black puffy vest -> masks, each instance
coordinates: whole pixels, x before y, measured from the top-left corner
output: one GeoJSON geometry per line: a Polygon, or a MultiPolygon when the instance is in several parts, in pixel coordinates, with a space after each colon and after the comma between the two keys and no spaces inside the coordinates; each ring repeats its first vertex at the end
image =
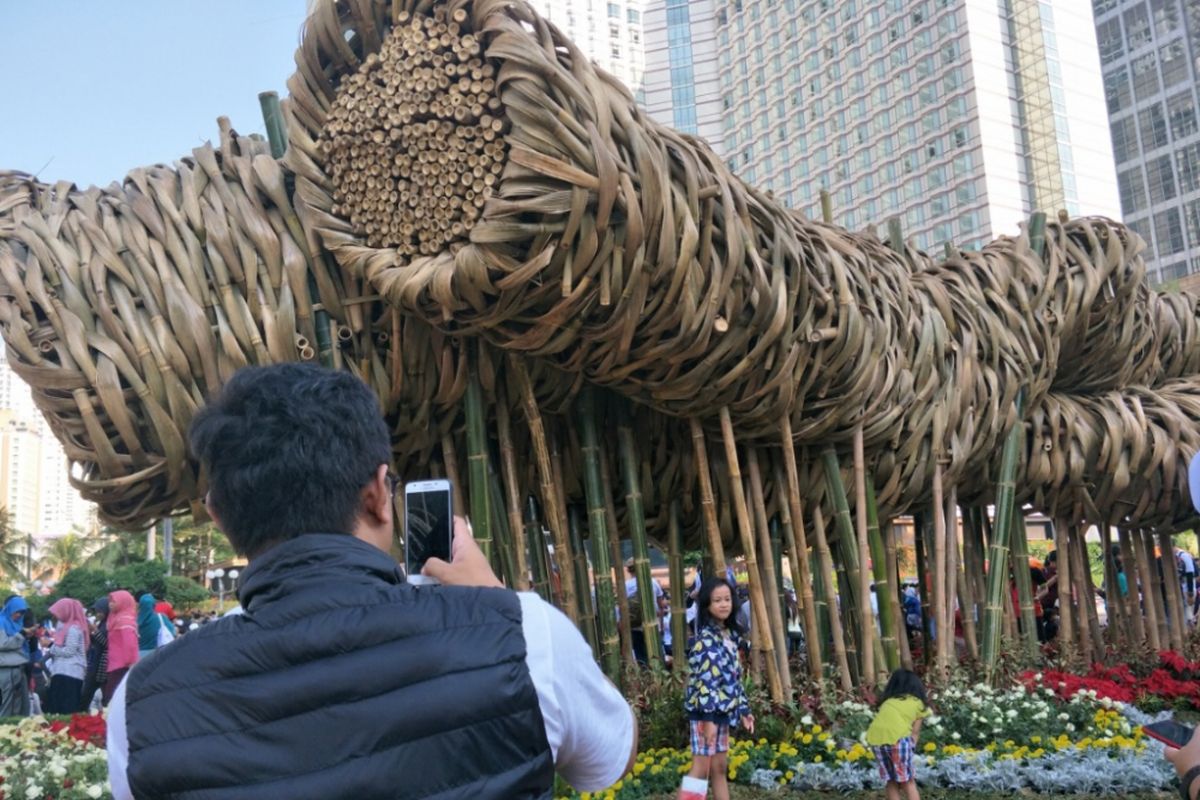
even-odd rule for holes
{"type": "Polygon", "coordinates": [[[350,536],[310,534],[283,543],[258,558],[246,569],[238,595],[246,614],[217,621],[183,637],[140,662],[125,681],[130,785],[136,799],[218,800],[424,798],[549,798],[555,772],[535,689],[526,662],[519,599],[508,590],[408,586],[390,556],[350,536]]]}

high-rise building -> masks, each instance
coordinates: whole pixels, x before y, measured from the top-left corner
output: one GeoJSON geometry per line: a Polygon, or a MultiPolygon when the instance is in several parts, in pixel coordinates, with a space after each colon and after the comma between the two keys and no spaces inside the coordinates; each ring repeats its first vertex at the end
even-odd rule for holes
{"type": "Polygon", "coordinates": [[[605,70],[621,80],[641,104],[644,100],[642,89],[644,62],[643,21],[642,16],[643,0],[531,0],[531,5],[545,18],[551,21],[579,47],[581,51],[605,70]]]}
{"type": "Polygon", "coordinates": [[[852,230],[899,217],[906,235],[927,250],[948,242],[974,248],[1003,233],[1014,233],[1033,210],[1120,215],[1109,133],[1103,119],[1103,88],[1090,8],[1074,0],[739,0],[712,3],[653,0],[647,11],[648,112],[667,125],[681,120],[720,124],[720,137],[709,140],[738,175],[813,218],[820,217],[819,191],[831,191],[836,221],[852,230]],[[672,34],[685,28],[716,32],[715,60],[697,46],[689,53],[672,34]],[[670,70],[654,69],[666,52],[670,70]],[[713,96],[721,100],[715,113],[706,103],[713,96]]]}
{"type": "Polygon", "coordinates": [[[73,526],[86,527],[95,507],[82,499],[69,480],[69,463],[61,445],[51,433],[49,426],[33,402],[30,388],[10,369],[5,352],[0,347],[0,504],[8,509],[12,526],[22,534],[30,534],[38,541],[70,533],[73,526]]]}
{"type": "Polygon", "coordinates": [[[1093,0],[1096,29],[1124,219],[1151,245],[1146,259],[1153,278],[1166,283],[1200,271],[1200,127],[1197,116],[1197,87],[1200,80],[1200,0],[1093,0]]]}
{"type": "Polygon", "coordinates": [[[723,105],[717,79],[716,7],[722,0],[652,0],[645,9],[646,62],[645,83],[645,106],[651,116],[683,133],[697,135],[706,140],[715,151],[721,152],[723,105]]]}

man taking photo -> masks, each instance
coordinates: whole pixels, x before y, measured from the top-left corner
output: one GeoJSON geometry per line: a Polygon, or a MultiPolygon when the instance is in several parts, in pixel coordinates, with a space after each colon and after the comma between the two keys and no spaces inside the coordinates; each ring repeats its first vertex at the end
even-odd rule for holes
{"type": "Polygon", "coordinates": [[[598,669],[584,640],[565,616],[532,594],[504,590],[461,519],[456,520],[451,564],[431,559],[423,572],[444,585],[413,587],[392,557],[394,498],[388,431],[373,392],[352,375],[308,365],[285,364],[241,370],[191,424],[190,443],[208,478],[207,506],[215,523],[249,562],[237,593],[244,614],[215,621],[154,652],[131,671],[111,701],[108,734],[110,778],[115,800],[185,797],[189,800],[271,798],[550,798],[556,770],[581,791],[605,788],[625,774],[637,752],[631,708],[598,669]]]}

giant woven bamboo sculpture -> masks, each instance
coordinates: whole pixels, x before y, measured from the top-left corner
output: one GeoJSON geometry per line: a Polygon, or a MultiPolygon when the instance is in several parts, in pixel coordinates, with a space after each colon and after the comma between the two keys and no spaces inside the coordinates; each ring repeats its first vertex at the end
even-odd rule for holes
{"type": "MultiPolygon", "coordinates": [[[[688,420],[698,420],[711,437],[717,524],[726,545],[737,541],[728,466],[717,445],[723,408],[742,447],[763,454],[764,505],[771,515],[785,510],[780,424],[790,422],[804,501],[833,511],[819,453],[831,445],[847,465],[857,429],[883,518],[929,503],[935,464],[965,506],[992,498],[1001,443],[1015,425],[1025,426],[1016,497],[1056,517],[1170,531],[1191,522],[1183,464],[1200,446],[1200,335],[1196,297],[1153,292],[1146,283],[1139,238],[1118,223],[1094,218],[1052,223],[1040,257],[1023,234],[942,261],[802,217],[734,177],[704,143],[649,121],[623,88],[520,0],[342,1],[319,3],[305,30],[284,109],[289,147],[283,160],[222,122],[219,148],[202,147],[173,165],[139,169],[106,189],[41,184],[19,173],[0,176],[0,321],[12,361],[80,471],[75,484],[112,522],[139,525],[196,500],[203,484],[185,453],[184,431],[197,406],[240,365],[322,357],[361,376],[375,389],[394,429],[397,467],[407,478],[445,469],[464,481],[469,449],[459,403],[475,375],[500,433],[498,470],[504,489],[490,495],[516,538],[525,495],[540,494],[552,528],[565,528],[565,505],[583,502],[583,458],[571,406],[583,385],[604,387],[631,400],[650,535],[666,541],[669,498],[680,497],[685,543],[706,541],[688,420]],[[506,449],[555,461],[556,487],[535,458],[503,459],[506,449]]],[[[606,459],[616,481],[616,443],[606,459]]]]}

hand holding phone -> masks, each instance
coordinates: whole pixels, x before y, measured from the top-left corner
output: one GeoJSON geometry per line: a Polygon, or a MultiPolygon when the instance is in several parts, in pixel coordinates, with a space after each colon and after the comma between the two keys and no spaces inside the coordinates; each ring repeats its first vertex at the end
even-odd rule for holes
{"type": "Polygon", "coordinates": [[[487,559],[475,541],[467,521],[461,517],[454,517],[453,557],[450,562],[437,558],[428,559],[423,573],[446,585],[489,587],[503,588],[503,584],[493,572],[487,559]]]}
{"type": "Polygon", "coordinates": [[[418,584],[438,583],[438,578],[422,573],[429,559],[449,560],[451,556],[453,529],[452,488],[450,482],[444,479],[410,482],[405,487],[405,565],[409,583],[418,584]]]}
{"type": "Polygon", "coordinates": [[[1142,730],[1144,734],[1173,748],[1182,748],[1186,746],[1193,736],[1194,728],[1179,723],[1172,720],[1167,720],[1142,726],[1142,730]]]}

